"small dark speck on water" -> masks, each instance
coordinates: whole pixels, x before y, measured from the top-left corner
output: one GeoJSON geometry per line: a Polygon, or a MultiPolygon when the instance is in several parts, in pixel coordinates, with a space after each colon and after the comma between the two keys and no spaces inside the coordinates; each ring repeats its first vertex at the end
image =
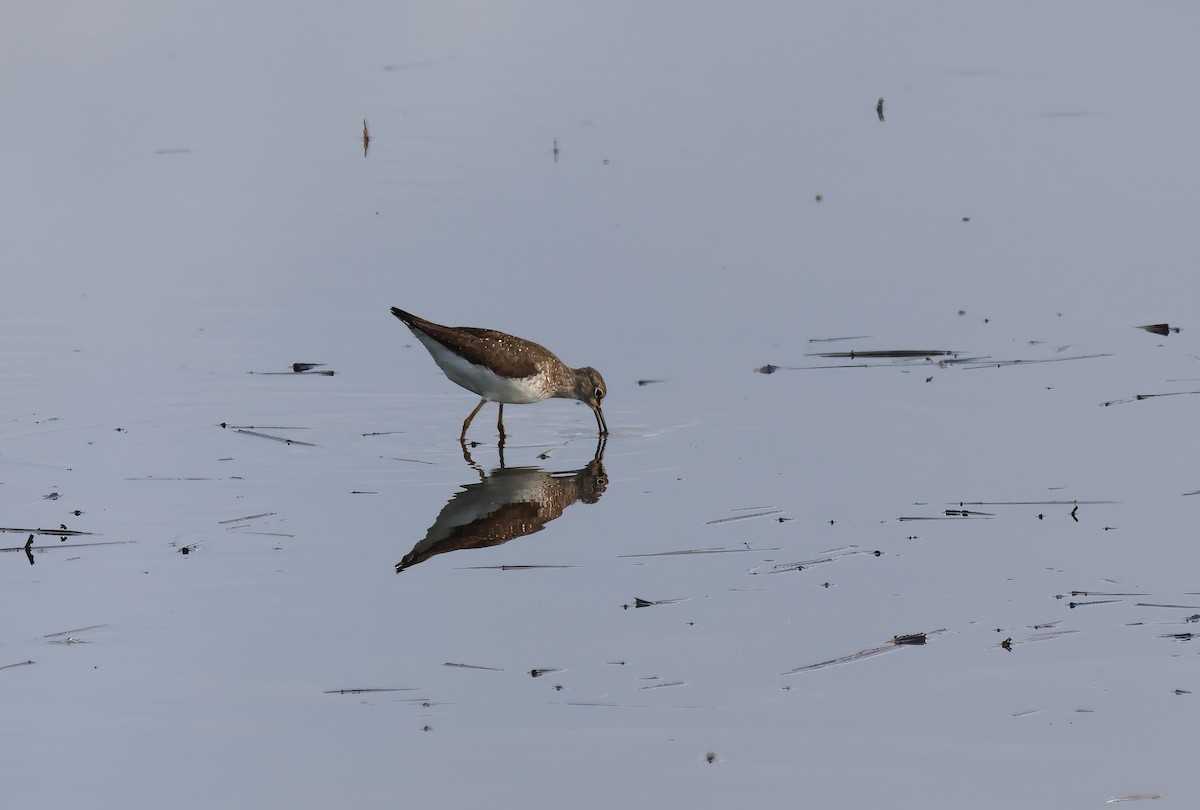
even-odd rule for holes
{"type": "Polygon", "coordinates": [[[644,386],[657,383],[662,383],[667,381],[663,379],[639,379],[636,383],[640,386],[644,386]]]}
{"type": "Polygon", "coordinates": [[[717,759],[717,755],[711,751],[705,754],[705,760],[707,764],[713,764],[717,759]]]}
{"type": "Polygon", "coordinates": [[[772,364],[768,364],[761,367],[754,369],[755,372],[763,374],[772,374],[779,370],[780,367],[772,364]]]}

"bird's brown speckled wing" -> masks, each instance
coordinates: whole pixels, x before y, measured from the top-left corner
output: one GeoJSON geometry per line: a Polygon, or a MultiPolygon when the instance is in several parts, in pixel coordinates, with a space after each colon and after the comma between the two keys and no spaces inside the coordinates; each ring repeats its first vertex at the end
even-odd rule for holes
{"type": "Polygon", "coordinates": [[[394,307],[391,312],[409,327],[420,331],[475,364],[488,366],[502,376],[513,378],[524,378],[538,373],[538,358],[555,356],[539,344],[498,331],[473,327],[448,327],[428,321],[394,307]]]}

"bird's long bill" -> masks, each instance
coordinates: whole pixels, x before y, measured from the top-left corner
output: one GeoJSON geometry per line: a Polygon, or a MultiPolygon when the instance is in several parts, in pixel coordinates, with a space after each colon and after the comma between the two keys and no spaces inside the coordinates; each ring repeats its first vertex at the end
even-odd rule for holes
{"type": "Polygon", "coordinates": [[[608,432],[606,424],[600,407],[596,404],[593,408],[597,421],[600,436],[607,436],[608,432]]]}

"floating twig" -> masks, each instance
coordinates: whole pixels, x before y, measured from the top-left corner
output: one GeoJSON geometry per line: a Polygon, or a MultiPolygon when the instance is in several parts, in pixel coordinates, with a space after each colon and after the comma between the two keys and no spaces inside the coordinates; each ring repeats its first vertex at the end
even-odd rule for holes
{"type": "Polygon", "coordinates": [[[853,654],[809,665],[801,666],[783,673],[781,675],[789,675],[857,661],[896,649],[903,646],[920,646],[925,644],[928,636],[945,632],[944,628],[932,631],[893,636],[892,640],[885,644],[864,649],[853,654]]]}
{"type": "Polygon", "coordinates": [[[237,429],[236,432],[243,434],[264,438],[284,443],[290,445],[298,445],[312,447],[317,447],[315,444],[298,440],[282,437],[272,435],[252,430],[241,429],[237,429]]]}
{"type": "Polygon", "coordinates": [[[68,549],[119,544],[126,544],[136,542],[127,540],[125,541],[101,541],[82,543],[78,543],[50,545],[32,545],[27,542],[24,546],[19,546],[0,548],[0,552],[31,551],[37,551],[53,549],[68,549]]]}
{"type": "Polygon", "coordinates": [[[330,377],[335,376],[336,372],[332,370],[320,370],[316,371],[308,371],[298,372],[294,371],[276,372],[271,372],[249,371],[245,373],[263,376],[276,376],[280,375],[289,376],[325,376],[330,377]]]}
{"type": "Polygon", "coordinates": [[[774,564],[771,569],[766,572],[768,574],[775,574],[796,571],[802,571],[813,566],[832,562],[836,559],[832,556],[796,562],[774,564]]]}
{"type": "Polygon", "coordinates": [[[0,665],[0,670],[30,665],[36,663],[32,660],[27,660],[25,661],[17,662],[5,665],[0,665]]]}
{"type": "Polygon", "coordinates": [[[712,554],[756,552],[765,551],[778,551],[780,548],[707,548],[705,549],[691,549],[661,552],[620,555],[617,558],[634,558],[680,556],[687,555],[712,554]]]}
{"type": "MultiPolygon", "coordinates": [[[[1146,593],[1120,592],[1102,592],[1074,590],[1070,592],[1070,596],[1105,596],[1120,597],[1147,596],[1153,595],[1146,593]]],[[[1062,598],[1061,595],[1055,598],[1062,598]]]]}
{"type": "Polygon", "coordinates": [[[449,662],[444,662],[444,666],[460,668],[494,671],[504,671],[503,668],[475,665],[465,663],[449,662]]]}
{"type": "Polygon", "coordinates": [[[528,564],[524,565],[516,564],[498,565],[464,566],[456,570],[490,570],[513,571],[519,571],[543,569],[565,569],[579,567],[574,565],[538,565],[528,564]]]}
{"type": "Polygon", "coordinates": [[[239,430],[309,430],[309,427],[297,426],[263,426],[241,425],[233,425],[223,422],[216,425],[224,429],[239,430]]]}
{"type": "Polygon", "coordinates": [[[101,629],[109,625],[106,624],[87,626],[59,632],[44,635],[43,638],[55,638],[97,629],[101,629]]]}
{"type": "Polygon", "coordinates": [[[147,476],[140,476],[138,477],[128,477],[123,480],[130,481],[203,481],[214,480],[208,477],[169,477],[147,476]]]}
{"type": "Polygon", "coordinates": [[[231,519],[224,520],[218,522],[218,525],[222,525],[253,520],[274,516],[278,513],[272,512],[267,512],[231,519]]]}
{"type": "Polygon", "coordinates": [[[639,691],[654,689],[676,687],[681,686],[685,686],[687,682],[681,681],[676,681],[672,682],[668,682],[657,684],[653,684],[639,687],[639,691]]]}
{"type": "Polygon", "coordinates": [[[833,337],[827,338],[811,338],[807,341],[810,343],[817,343],[836,342],[848,340],[852,340],[867,339],[874,336],[861,335],[856,336],[833,337]]]}
{"type": "Polygon", "coordinates": [[[1112,356],[1112,353],[1097,353],[1099,354],[1080,355],[1054,358],[1034,359],[1017,359],[965,365],[964,367],[969,369],[992,368],[1019,365],[1029,365],[1036,364],[1100,358],[1112,356]]]}
{"type": "Polygon", "coordinates": [[[860,358],[879,359],[883,358],[904,359],[942,357],[956,357],[960,352],[952,350],[912,349],[903,349],[899,350],[852,350],[843,352],[810,353],[806,355],[811,357],[855,359],[860,358]]]}
{"type": "Polygon", "coordinates": [[[747,514],[733,516],[706,521],[705,525],[715,525],[750,519],[773,515],[780,514],[785,510],[779,509],[775,509],[747,514]]]}
{"type": "Polygon", "coordinates": [[[0,532],[19,533],[31,533],[37,535],[70,536],[91,536],[95,533],[76,530],[69,530],[64,528],[54,529],[4,527],[0,527],[0,532]]]}
{"type": "Polygon", "coordinates": [[[939,516],[901,516],[896,519],[901,522],[914,521],[958,520],[987,520],[994,519],[994,516],[984,513],[976,513],[972,514],[962,514],[952,515],[948,514],[939,516]]]}
{"type": "Polygon", "coordinates": [[[359,694],[383,692],[391,692],[414,691],[418,689],[411,687],[402,687],[400,688],[358,688],[336,689],[324,690],[322,694],[359,694]]]}
{"type": "Polygon", "coordinates": [[[1089,505],[1114,504],[1120,502],[1108,500],[1035,500],[1033,501],[978,502],[957,502],[960,507],[969,506],[993,506],[1016,505],[1089,505]]]}

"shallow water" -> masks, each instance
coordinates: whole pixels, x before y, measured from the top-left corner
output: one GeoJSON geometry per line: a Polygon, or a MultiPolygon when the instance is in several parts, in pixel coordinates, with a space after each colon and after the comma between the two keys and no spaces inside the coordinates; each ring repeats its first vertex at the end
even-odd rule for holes
{"type": "Polygon", "coordinates": [[[0,527],[90,532],[80,536],[0,534],[0,702],[10,801],[19,806],[391,806],[398,800],[451,807],[512,804],[726,806],[1087,806],[1147,794],[1190,806],[1188,735],[1200,670],[1187,636],[1200,609],[1190,525],[1200,502],[1193,423],[1198,391],[1194,206],[1194,11],[1101,4],[975,10],[871,5],[817,12],[777,5],[750,12],[678,5],[566,7],[528,3],[313,8],[20,6],[1,29],[5,115],[0,233],[7,250],[0,324],[0,527]],[[396,304],[433,320],[513,331],[605,373],[610,436],[599,460],[591,411],[569,400],[508,408],[502,465],[490,405],[474,422],[468,460],[456,436],[475,399],[449,382],[387,308],[396,304]],[[950,362],[862,357],[861,351],[956,351],[950,362]],[[289,373],[294,362],[322,363],[334,376],[289,373]],[[1135,328],[1163,321],[1184,330],[1162,336],[1135,328]]]}

